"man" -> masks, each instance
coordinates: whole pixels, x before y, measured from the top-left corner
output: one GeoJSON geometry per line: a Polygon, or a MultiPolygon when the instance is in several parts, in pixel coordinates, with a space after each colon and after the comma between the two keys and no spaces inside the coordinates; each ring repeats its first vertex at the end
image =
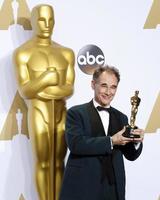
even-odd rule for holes
{"type": "Polygon", "coordinates": [[[63,172],[63,163],[66,151],[66,147],[64,137],[64,126],[66,113],[65,102],[66,97],[70,96],[73,92],[74,74],[74,54],[72,50],[54,42],[51,39],[54,23],[54,15],[53,8],[49,5],[39,5],[33,8],[31,18],[32,27],[35,34],[33,38],[18,48],[14,53],[14,60],[19,92],[26,101],[28,106],[28,119],[29,133],[33,149],[35,161],[35,174],[39,200],[58,200],[58,198],[63,172]]]}
{"type": "Polygon", "coordinates": [[[110,104],[116,93],[120,77],[118,70],[113,67],[106,66],[96,70],[93,75],[93,79],[91,84],[94,91],[94,97],[91,102],[81,105],[75,106],[69,109],[67,114],[66,129],[66,138],[68,146],[70,150],[70,154],[68,159],[64,176],[60,198],[60,200],[125,200],[125,175],[123,155],[129,160],[133,161],[139,156],[142,150],[142,143],[144,132],[143,130],[139,129],[134,130],[134,134],[140,135],[140,138],[133,139],[124,137],[122,135],[125,131],[125,127],[128,123],[127,116],[116,109],[110,106],[110,104]]]}

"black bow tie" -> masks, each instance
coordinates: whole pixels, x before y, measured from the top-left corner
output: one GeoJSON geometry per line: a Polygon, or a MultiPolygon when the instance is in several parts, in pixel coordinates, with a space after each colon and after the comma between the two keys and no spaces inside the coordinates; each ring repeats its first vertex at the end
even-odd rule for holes
{"type": "Polygon", "coordinates": [[[110,113],[111,112],[111,108],[109,108],[111,107],[107,108],[101,106],[97,106],[98,111],[106,111],[110,113]]]}

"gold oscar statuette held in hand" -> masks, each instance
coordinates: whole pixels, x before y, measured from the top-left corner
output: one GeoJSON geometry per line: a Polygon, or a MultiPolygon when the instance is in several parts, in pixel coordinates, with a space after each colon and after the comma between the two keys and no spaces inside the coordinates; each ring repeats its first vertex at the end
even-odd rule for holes
{"type": "Polygon", "coordinates": [[[130,125],[128,125],[126,126],[126,130],[123,134],[123,136],[130,138],[138,138],[141,136],[133,134],[133,130],[138,128],[135,124],[136,116],[138,111],[138,107],[140,103],[141,99],[138,97],[139,91],[138,92],[136,89],[135,94],[132,98],[131,96],[131,106],[132,104],[131,110],[130,125]]]}

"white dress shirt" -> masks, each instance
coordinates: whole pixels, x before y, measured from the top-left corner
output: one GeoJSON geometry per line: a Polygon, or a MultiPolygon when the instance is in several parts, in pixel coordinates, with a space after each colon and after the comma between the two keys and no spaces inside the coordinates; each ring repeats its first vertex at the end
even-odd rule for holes
{"type": "MultiPolygon", "coordinates": [[[[94,98],[93,100],[93,103],[98,112],[103,125],[106,136],[107,136],[109,124],[109,113],[104,110],[105,111],[101,110],[103,111],[99,111],[97,108],[97,106],[102,106],[96,102],[94,98]]],[[[105,107],[107,108],[111,107],[109,106],[105,107]]]]}

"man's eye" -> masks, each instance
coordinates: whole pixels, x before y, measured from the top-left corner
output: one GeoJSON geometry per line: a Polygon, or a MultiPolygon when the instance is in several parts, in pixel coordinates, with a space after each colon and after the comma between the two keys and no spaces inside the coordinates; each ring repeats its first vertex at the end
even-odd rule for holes
{"type": "Polygon", "coordinates": [[[112,86],[111,89],[116,89],[118,87],[116,86],[112,86]]]}
{"type": "Polygon", "coordinates": [[[107,85],[105,84],[101,84],[101,87],[107,87],[107,85]]]}

